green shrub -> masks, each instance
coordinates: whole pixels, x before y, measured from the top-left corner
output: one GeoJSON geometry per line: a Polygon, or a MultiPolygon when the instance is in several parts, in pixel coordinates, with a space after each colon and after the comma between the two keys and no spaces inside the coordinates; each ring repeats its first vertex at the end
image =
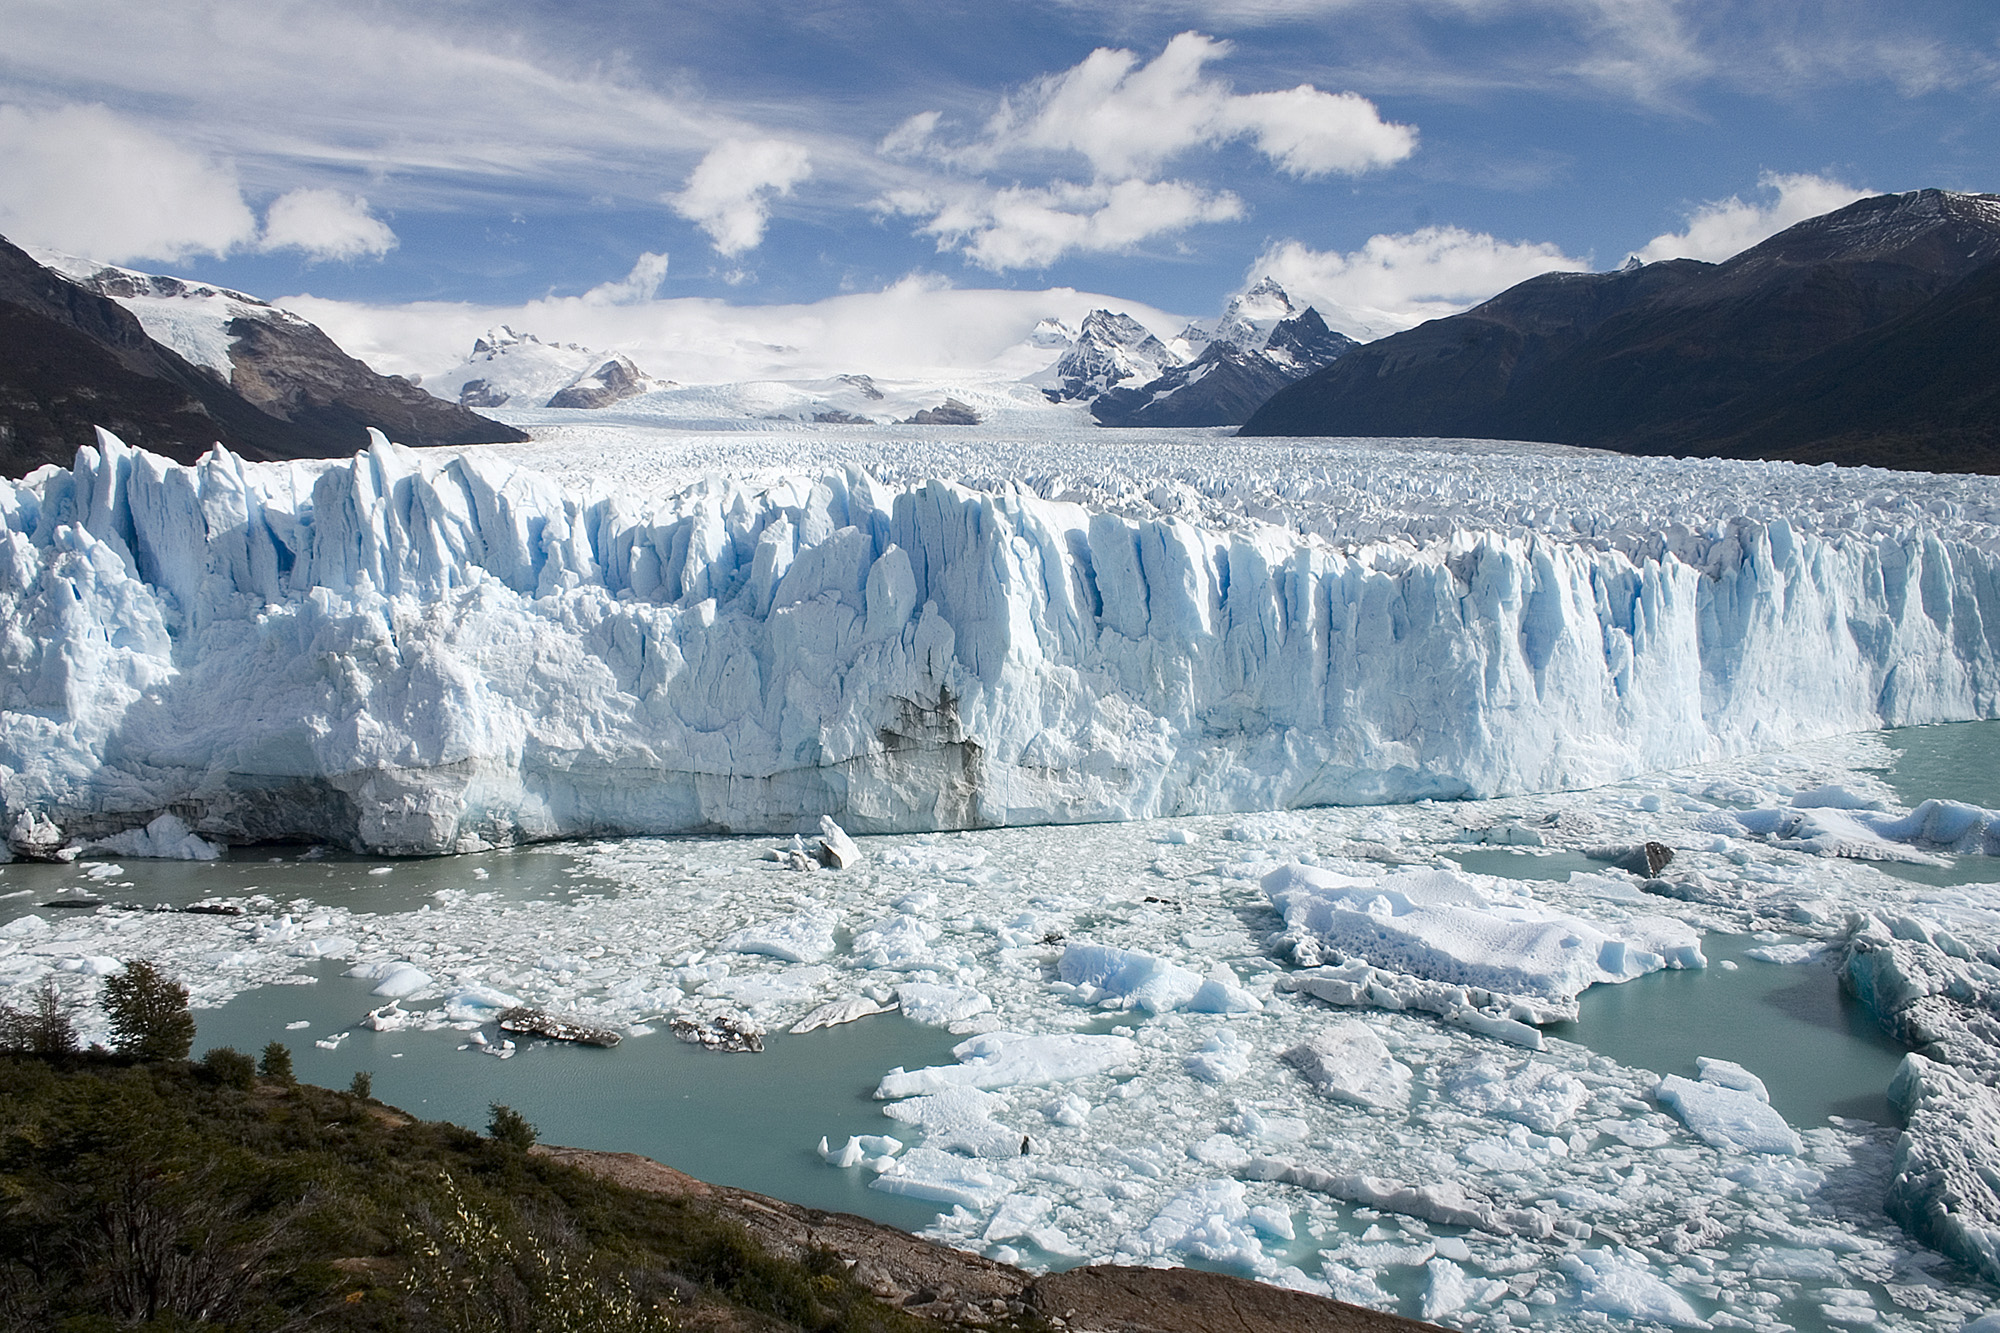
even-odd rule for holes
{"type": "Polygon", "coordinates": [[[352,1096],[366,1100],[372,1098],[372,1074],[368,1071],[356,1071],[351,1081],[348,1091],[352,1096]]]}
{"type": "Polygon", "coordinates": [[[231,1047],[224,1046],[209,1049],[198,1064],[205,1077],[222,1086],[245,1090],[254,1087],[256,1076],[256,1063],[252,1057],[231,1047]]]}
{"type": "Polygon", "coordinates": [[[114,1051],[140,1060],[181,1060],[187,1058],[195,1036],[195,1023],[188,1009],[188,990],[164,975],[152,962],[134,959],[119,973],[105,979],[103,1004],[110,1021],[114,1051]]]}
{"type": "Polygon", "coordinates": [[[537,1137],[538,1130],[520,1114],[504,1104],[492,1103],[489,1108],[491,1113],[488,1131],[490,1137],[504,1146],[524,1151],[533,1146],[537,1137]]]}
{"type": "Polygon", "coordinates": [[[265,1079],[288,1085],[296,1082],[291,1052],[285,1044],[274,1040],[266,1045],[259,1060],[258,1072],[265,1079]]]}

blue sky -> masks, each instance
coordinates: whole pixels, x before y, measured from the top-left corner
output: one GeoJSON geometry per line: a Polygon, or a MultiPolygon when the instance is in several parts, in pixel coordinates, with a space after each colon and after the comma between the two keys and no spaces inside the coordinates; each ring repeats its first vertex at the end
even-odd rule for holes
{"type": "Polygon", "coordinates": [[[2000,188],[2000,6],[1981,0],[1904,5],[1663,0],[1231,0],[1202,4],[1025,0],[1021,3],[501,3],[465,0],[327,6],[243,0],[167,5],[79,0],[0,1],[0,231],[17,240],[223,283],[271,297],[303,293],[342,306],[517,310],[552,298],[626,307],[698,299],[714,307],[800,306],[894,287],[1103,292],[1168,313],[1207,314],[1267,268],[1359,335],[1387,333],[1552,267],[1613,267],[1633,252],[1719,258],[1781,225],[1871,191],[2000,188]]]}

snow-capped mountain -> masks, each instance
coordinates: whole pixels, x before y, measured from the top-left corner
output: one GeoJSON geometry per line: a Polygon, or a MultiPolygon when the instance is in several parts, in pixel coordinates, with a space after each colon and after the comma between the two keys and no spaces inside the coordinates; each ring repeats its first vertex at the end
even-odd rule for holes
{"type": "MultiPolygon", "coordinates": [[[[1142,383],[1156,378],[1165,368],[1180,364],[1183,359],[1130,315],[1099,309],[1088,313],[1075,338],[1052,366],[1028,380],[1042,389],[1054,401],[1088,400],[1116,385],[1127,382],[1142,383]]],[[[1056,321],[1043,321],[1037,332],[1056,321]]]]}
{"type": "Polygon", "coordinates": [[[1108,426],[1213,426],[1241,424],[1274,394],[1292,382],[1328,365],[1359,344],[1329,328],[1313,308],[1298,309],[1279,284],[1267,277],[1246,292],[1231,299],[1211,333],[1192,323],[1171,345],[1190,348],[1200,338],[1200,351],[1184,364],[1169,366],[1149,382],[1120,384],[1101,393],[1089,404],[1093,419],[1108,426]]]}
{"type": "Polygon", "coordinates": [[[266,459],[342,456],[364,446],[374,426],[413,446],[522,440],[522,433],[457,407],[440,404],[405,380],[379,374],[346,353],[311,322],[242,292],[46,252],[38,256],[0,241],[0,455],[10,473],[69,459],[97,425],[115,430],[164,455],[191,462],[219,440],[244,457],[266,459]]]}
{"type": "Polygon", "coordinates": [[[466,361],[441,373],[424,376],[424,386],[435,396],[472,408],[601,408],[656,389],[672,387],[672,382],[653,379],[625,355],[594,350],[577,343],[548,343],[503,324],[477,339],[466,361]]]}
{"type": "Polygon", "coordinates": [[[1248,290],[1232,298],[1209,336],[1211,342],[1229,342],[1246,351],[1265,348],[1276,328],[1302,313],[1282,286],[1267,275],[1248,290]]]}

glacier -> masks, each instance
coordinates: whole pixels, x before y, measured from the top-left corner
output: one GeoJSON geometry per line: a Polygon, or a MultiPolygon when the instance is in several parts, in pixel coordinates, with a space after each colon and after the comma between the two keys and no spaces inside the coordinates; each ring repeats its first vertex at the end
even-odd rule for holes
{"type": "Polygon", "coordinates": [[[211,841],[308,840],[390,855],[431,855],[588,834],[814,830],[827,814],[856,834],[1131,819],[1568,790],[1857,730],[2000,714],[2000,506],[1989,482],[1769,465],[1335,445],[1262,451],[1187,431],[1105,453],[986,450],[984,469],[955,469],[914,441],[886,467],[794,449],[790,471],[742,468],[663,486],[608,447],[549,472],[509,449],[410,452],[386,441],[335,464],[249,464],[220,449],[183,468],[101,434],[73,463],[0,486],[0,788],[6,825],[51,820],[74,845],[143,828],[165,813],[211,841]],[[1479,506],[1433,503],[1452,486],[1488,491],[1479,506]],[[1756,497],[1790,494],[1787,514],[1756,497]]]}

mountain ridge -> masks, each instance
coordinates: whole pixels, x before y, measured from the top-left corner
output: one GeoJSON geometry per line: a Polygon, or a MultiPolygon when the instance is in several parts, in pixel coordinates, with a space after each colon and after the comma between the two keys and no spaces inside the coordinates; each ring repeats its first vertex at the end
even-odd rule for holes
{"type": "MultiPolygon", "coordinates": [[[[1798,224],[1720,264],[1681,259],[1596,274],[1549,274],[1528,280],[1472,309],[1366,345],[1334,365],[1274,394],[1242,428],[1245,435],[1371,435],[1533,439],[1643,453],[1709,452],[1726,443],[1735,456],[1764,456],[1724,428],[1779,377],[1815,356],[1909,316],[1986,264],[2000,260],[2000,198],[1926,190],[1872,198],[1798,224]]],[[[1880,457],[1845,446],[1849,460],[1894,463],[1901,450],[1885,437],[1880,457]]]]}
{"type": "Polygon", "coordinates": [[[89,279],[79,281],[0,237],[0,467],[15,477],[46,464],[67,464],[97,426],[179,462],[192,463],[219,441],[250,461],[345,457],[367,447],[371,425],[412,446],[525,440],[525,433],[436,400],[402,379],[380,375],[345,353],[314,324],[240,293],[107,267],[97,270],[106,287],[127,291],[127,299],[219,299],[225,308],[194,321],[205,326],[182,351],[150,333],[141,317],[89,279]]]}

